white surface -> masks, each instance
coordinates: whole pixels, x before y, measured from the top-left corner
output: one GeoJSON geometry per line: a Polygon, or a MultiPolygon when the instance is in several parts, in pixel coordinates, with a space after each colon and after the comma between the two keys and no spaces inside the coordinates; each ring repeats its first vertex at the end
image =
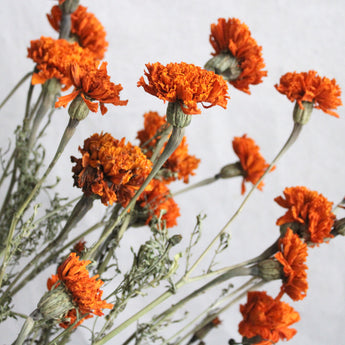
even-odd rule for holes
{"type": "MultiPolygon", "coordinates": [[[[233,137],[246,133],[257,141],[264,155],[268,160],[272,159],[288,136],[292,127],[291,113],[294,105],[272,87],[284,73],[295,70],[299,72],[314,69],[321,75],[336,79],[344,91],[345,87],[345,52],[345,6],[343,1],[271,0],[261,1],[212,0],[168,1],[148,0],[117,1],[105,0],[81,2],[102,21],[108,33],[109,49],[106,55],[112,80],[123,85],[122,99],[130,99],[127,107],[109,107],[109,112],[103,117],[99,114],[91,114],[80,126],[55,170],[62,178],[61,189],[66,195],[77,196],[81,192],[72,186],[70,155],[78,155],[77,148],[89,135],[97,131],[110,131],[115,138],[126,137],[134,143],[137,130],[142,127],[142,116],[147,110],[165,111],[164,103],[135,86],[143,72],[145,63],[159,61],[164,64],[183,61],[202,66],[210,56],[212,50],[208,40],[210,24],[216,22],[219,17],[236,17],[247,24],[258,43],[262,45],[268,76],[261,85],[251,87],[252,95],[247,95],[230,87],[230,99],[227,110],[216,107],[203,111],[202,116],[196,116],[187,130],[190,152],[203,160],[192,183],[215,174],[221,166],[236,159],[230,144],[233,137]]],[[[313,112],[311,121],[303,130],[300,138],[278,165],[276,171],[268,176],[263,192],[255,192],[242,214],[232,226],[232,242],[227,252],[222,255],[223,264],[231,264],[256,255],[276,239],[278,230],[274,221],[285,212],[273,202],[273,198],[281,194],[285,187],[304,185],[323,194],[331,201],[338,202],[345,194],[344,166],[345,160],[345,112],[342,106],[339,110],[340,119],[336,119],[317,110],[313,112]]],[[[301,313],[301,321],[295,325],[299,333],[288,343],[292,345],[342,344],[344,340],[345,304],[344,238],[338,238],[330,243],[311,250],[308,259],[308,273],[309,289],[307,298],[291,305],[301,313]]],[[[0,98],[27,72],[33,68],[33,62],[26,58],[26,49],[31,39],[37,39],[42,35],[57,37],[44,16],[56,2],[39,0],[5,2],[0,12],[1,31],[0,98]]],[[[220,182],[176,199],[181,208],[182,217],[173,232],[183,234],[185,246],[197,214],[201,211],[207,212],[200,251],[225,223],[242,200],[240,193],[240,179],[220,182]]],[[[6,146],[8,137],[22,117],[26,87],[22,87],[2,112],[1,143],[6,146]]],[[[46,279],[55,269],[45,272],[15,299],[15,311],[30,313],[45,290],[46,279]]],[[[226,344],[230,336],[238,340],[237,327],[240,317],[237,306],[221,317],[224,323],[207,339],[207,344],[226,344]]],[[[45,140],[48,150],[47,158],[51,158],[68,118],[66,111],[57,111],[45,140]]],[[[123,261],[130,259],[128,245],[139,246],[139,238],[150,236],[146,229],[135,229],[126,234],[120,253],[123,261]]],[[[1,344],[9,344],[14,340],[22,322],[0,324],[1,344]]],[[[151,293],[146,300],[139,298],[128,303],[128,310],[119,317],[117,325],[153,298],[151,293]]],[[[86,344],[90,333],[81,328],[73,336],[73,345],[86,344]]],[[[188,311],[195,312],[212,301],[208,295],[188,305],[188,311]]],[[[96,220],[101,206],[95,208],[79,228],[79,230],[96,220]]],[[[279,284],[270,284],[265,287],[274,296],[278,292],[279,284]]],[[[121,344],[128,332],[116,340],[112,340],[108,344],[121,344]]]]}

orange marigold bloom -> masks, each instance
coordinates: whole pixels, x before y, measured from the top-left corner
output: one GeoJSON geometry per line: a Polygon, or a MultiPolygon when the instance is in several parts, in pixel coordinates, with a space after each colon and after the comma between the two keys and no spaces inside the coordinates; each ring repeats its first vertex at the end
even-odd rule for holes
{"type": "Polygon", "coordinates": [[[281,206],[288,209],[284,216],[279,218],[276,223],[277,225],[281,225],[292,222],[295,222],[302,225],[297,232],[299,236],[306,241],[318,244],[319,243],[323,243],[324,239],[333,237],[334,236],[330,233],[336,216],[332,213],[332,207],[333,203],[328,201],[322,194],[319,194],[315,191],[311,191],[305,187],[301,186],[302,187],[291,187],[284,190],[285,199],[280,196],[273,199],[281,206]]]}
{"type": "Polygon", "coordinates": [[[49,37],[42,37],[38,40],[34,40],[30,42],[30,46],[28,49],[28,57],[32,59],[37,64],[35,69],[39,70],[32,75],[32,84],[43,84],[49,79],[54,78],[58,79],[62,85],[65,85],[65,89],[69,88],[72,84],[66,70],[69,65],[73,63],[78,64],[82,62],[88,64],[94,63],[94,58],[88,51],[83,49],[76,43],[70,43],[63,39],[56,40],[49,37]]]}
{"type": "MultiPolygon", "coordinates": [[[[176,178],[182,180],[187,184],[189,181],[189,176],[195,175],[194,171],[198,166],[201,160],[188,153],[188,145],[186,142],[187,138],[184,136],[179,146],[163,165],[163,169],[167,169],[174,173],[176,176],[163,177],[165,182],[170,182],[176,180],[176,178]]],[[[144,114],[144,129],[137,132],[137,137],[140,141],[140,145],[148,158],[151,158],[154,150],[161,136],[153,137],[167,124],[164,116],[159,116],[158,112],[149,112],[144,114]],[[147,145],[143,146],[148,140],[149,142],[147,145]]],[[[165,146],[162,149],[163,152],[165,146]]]]}
{"type": "Polygon", "coordinates": [[[147,209],[149,213],[146,223],[147,224],[151,221],[154,215],[158,218],[161,214],[161,211],[165,211],[161,219],[165,222],[167,229],[177,225],[177,219],[180,215],[179,208],[174,199],[170,195],[170,191],[166,185],[162,182],[158,180],[154,179],[151,184],[152,190],[142,193],[139,199],[138,204],[142,207],[147,209]]]}
{"type": "Polygon", "coordinates": [[[325,112],[336,117],[340,116],[332,110],[342,105],[341,96],[341,90],[335,79],[331,80],[325,77],[322,78],[318,76],[316,71],[311,70],[311,71],[299,73],[293,72],[287,73],[280,78],[280,85],[276,84],[275,87],[279,92],[286,95],[291,102],[296,101],[301,109],[304,109],[302,101],[313,103],[316,109],[320,109],[325,112]]]}
{"type": "Polygon", "coordinates": [[[250,84],[256,85],[262,82],[262,78],[267,75],[267,71],[262,70],[265,66],[262,56],[262,49],[251,35],[251,33],[247,25],[243,23],[238,19],[234,18],[230,18],[227,20],[223,18],[219,18],[217,24],[212,24],[211,27],[210,42],[215,51],[212,55],[215,56],[221,53],[229,53],[234,57],[235,57],[241,70],[241,73],[237,79],[229,82],[235,87],[240,90],[250,94],[249,87],[250,84]]]}
{"type": "MultiPolygon", "coordinates": [[[[89,49],[97,60],[101,60],[104,58],[104,54],[108,46],[108,43],[105,38],[107,36],[103,26],[93,14],[87,12],[87,8],[79,5],[75,12],[71,13],[71,33],[76,36],[77,41],[81,47],[89,49]]],[[[52,9],[50,14],[46,14],[51,25],[56,31],[60,31],[62,12],[59,6],[55,5],[52,9]]]]}
{"type": "Polygon", "coordinates": [[[110,81],[110,77],[107,73],[107,63],[104,61],[98,69],[96,64],[81,65],[75,64],[71,64],[67,70],[67,73],[72,83],[75,87],[75,90],[70,94],[59,98],[55,104],[55,108],[63,106],[65,107],[80,94],[89,109],[93,112],[98,112],[98,103],[94,103],[93,101],[99,102],[102,115],[104,115],[107,111],[106,102],[115,105],[127,105],[128,101],[120,100],[119,92],[123,89],[121,84],[116,85],[110,81]]]}
{"type": "Polygon", "coordinates": [[[282,288],[278,298],[280,298],[285,292],[295,301],[303,299],[306,295],[306,292],[308,288],[306,268],[308,268],[305,263],[307,255],[307,244],[303,242],[297,234],[294,234],[292,230],[288,228],[284,237],[279,240],[279,244],[280,251],[273,256],[283,265],[284,276],[282,288]]]}
{"type": "Polygon", "coordinates": [[[48,279],[47,284],[49,290],[58,286],[62,282],[69,295],[70,295],[76,308],[69,311],[65,318],[71,319],[60,324],[61,327],[66,328],[75,322],[77,314],[76,310],[77,308],[80,314],[88,314],[73,327],[76,327],[84,321],[84,319],[90,318],[94,315],[102,316],[103,314],[102,309],[107,308],[111,309],[114,306],[101,299],[103,291],[99,288],[103,285],[103,281],[98,279],[98,275],[91,278],[89,277],[89,273],[86,266],[92,262],[80,260],[76,253],[71,253],[67,259],[58,267],[57,274],[48,279]]]}
{"type": "Polygon", "coordinates": [[[125,144],[125,137],[120,141],[113,138],[109,133],[101,134],[96,133],[84,141],[84,147],[78,149],[82,154],[81,160],[71,156],[72,162],[76,163],[72,170],[74,173],[74,185],[82,189],[87,196],[92,195],[96,195],[100,196],[102,203],[106,205],[116,202],[120,203],[125,207],[149,174],[152,168],[152,164],[142,152],[139,147],[134,146],[130,143],[125,144]]]}
{"type": "Polygon", "coordinates": [[[200,67],[182,62],[180,63],[171,63],[165,66],[157,62],[153,64],[146,64],[148,71],[144,73],[148,80],[148,85],[142,76],[137,85],[143,87],[145,91],[165,101],[172,102],[179,102],[182,110],[186,114],[200,114],[201,110],[197,107],[197,103],[211,103],[208,106],[202,105],[206,108],[218,105],[226,109],[228,96],[227,95],[227,85],[223,78],[212,72],[204,70],[200,67]]]}
{"type": "MultiPolygon", "coordinates": [[[[259,151],[260,149],[258,145],[256,145],[255,141],[244,134],[242,137],[235,137],[232,142],[233,148],[234,151],[239,158],[243,171],[244,175],[242,185],[241,193],[244,194],[246,189],[245,186],[245,182],[248,181],[255,185],[259,180],[269,166],[269,165],[262,156],[259,151]]],[[[262,181],[257,188],[261,190],[264,184],[262,181]]]]}
{"type": "Polygon", "coordinates": [[[282,339],[290,340],[297,332],[294,328],[289,328],[292,324],[300,320],[299,314],[290,306],[286,303],[268,296],[266,292],[253,291],[247,294],[248,299],[246,305],[240,305],[240,311],[243,315],[243,319],[239,325],[239,333],[246,338],[252,338],[256,336],[260,336],[262,340],[255,344],[259,345],[271,345],[282,339]]]}

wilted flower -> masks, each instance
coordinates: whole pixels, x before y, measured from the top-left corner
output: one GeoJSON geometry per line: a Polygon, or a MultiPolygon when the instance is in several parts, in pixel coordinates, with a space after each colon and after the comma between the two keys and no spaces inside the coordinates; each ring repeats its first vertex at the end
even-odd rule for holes
{"type": "Polygon", "coordinates": [[[140,148],[129,143],[125,144],[125,137],[120,141],[113,138],[109,133],[101,134],[96,133],[84,141],[84,147],[79,149],[83,156],[80,160],[71,156],[72,162],[76,163],[72,170],[74,173],[74,185],[82,189],[86,196],[95,195],[100,196],[102,203],[106,205],[116,202],[126,206],[135,193],[140,187],[151,171],[152,164],[141,151],[140,148]]]}
{"type": "MultiPolygon", "coordinates": [[[[269,166],[269,165],[262,156],[259,151],[260,149],[253,139],[249,138],[246,134],[241,137],[235,137],[232,143],[234,151],[239,158],[243,173],[242,190],[242,194],[246,193],[245,192],[245,182],[250,182],[255,185],[261,177],[269,166]]],[[[261,181],[257,188],[261,190],[264,184],[261,181]]]]}

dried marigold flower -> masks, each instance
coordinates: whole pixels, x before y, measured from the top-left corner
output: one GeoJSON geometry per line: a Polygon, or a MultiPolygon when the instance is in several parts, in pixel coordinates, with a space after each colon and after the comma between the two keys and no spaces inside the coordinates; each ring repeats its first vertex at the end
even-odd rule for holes
{"type": "Polygon", "coordinates": [[[305,263],[307,255],[307,244],[302,241],[297,234],[294,234],[292,230],[288,228],[283,238],[279,239],[279,244],[280,251],[273,256],[280,262],[283,267],[284,276],[281,291],[278,297],[279,299],[285,293],[291,297],[295,301],[303,299],[306,296],[306,292],[308,288],[306,268],[308,268],[305,263]]]}
{"type": "Polygon", "coordinates": [[[55,104],[55,108],[63,106],[66,107],[69,103],[79,95],[81,96],[89,109],[93,112],[98,112],[98,102],[99,102],[102,115],[104,115],[107,111],[105,104],[107,103],[115,105],[127,105],[128,101],[120,100],[119,92],[123,89],[121,84],[115,84],[110,81],[110,77],[107,73],[107,63],[104,61],[98,69],[96,64],[85,64],[81,65],[75,64],[71,64],[67,70],[67,73],[75,89],[71,94],[60,97],[55,104]],[[98,101],[95,103],[92,101],[98,101]]]}
{"type": "MultiPolygon", "coordinates": [[[[198,166],[201,160],[188,153],[188,149],[187,138],[184,136],[177,149],[172,154],[164,164],[162,168],[171,171],[173,173],[168,176],[162,176],[165,182],[171,182],[177,179],[182,180],[187,184],[189,181],[189,176],[195,175],[194,171],[198,166]]],[[[151,158],[154,150],[160,138],[158,134],[167,124],[164,116],[160,116],[157,112],[152,112],[144,113],[144,129],[137,132],[137,137],[140,141],[140,146],[148,158],[151,158]]],[[[163,152],[165,146],[162,149],[163,152]]]]}
{"type": "MultiPolygon", "coordinates": [[[[242,137],[235,137],[232,142],[234,152],[239,157],[241,166],[243,170],[243,177],[241,193],[244,194],[246,189],[245,186],[245,182],[250,182],[255,185],[261,177],[269,166],[269,165],[262,156],[259,151],[260,149],[258,145],[256,145],[255,141],[244,134],[242,137]]],[[[257,188],[261,190],[264,184],[261,181],[257,188]]],[[[272,167],[271,171],[274,169],[272,167]]]]}
{"type": "Polygon", "coordinates": [[[76,321],[77,309],[80,315],[88,314],[73,327],[76,327],[82,323],[85,319],[93,317],[92,314],[102,316],[103,314],[102,309],[107,308],[111,309],[114,306],[101,299],[103,291],[99,288],[103,285],[103,281],[98,279],[98,275],[91,278],[89,277],[89,273],[86,266],[92,262],[80,260],[76,253],[71,253],[67,259],[58,267],[57,274],[48,279],[47,285],[49,290],[53,289],[62,284],[66,291],[71,297],[72,301],[76,308],[69,311],[65,318],[70,320],[60,324],[61,327],[66,328],[76,321]]]}
{"type": "Polygon", "coordinates": [[[86,241],[80,240],[74,244],[73,249],[73,250],[77,255],[81,255],[84,251],[86,248],[86,241]]]}
{"type": "Polygon", "coordinates": [[[291,187],[284,190],[285,199],[281,196],[275,198],[274,200],[281,206],[288,209],[284,216],[279,218],[276,223],[277,225],[281,225],[293,222],[300,225],[297,230],[297,234],[307,242],[311,242],[316,244],[323,243],[324,239],[334,237],[331,233],[332,227],[336,216],[332,212],[332,207],[333,203],[328,201],[322,194],[310,190],[303,186],[299,187],[291,187]]]}
{"type": "Polygon", "coordinates": [[[292,324],[300,320],[299,314],[292,307],[278,299],[274,299],[267,295],[266,291],[250,291],[247,296],[247,303],[244,305],[240,305],[240,311],[243,315],[243,319],[239,325],[239,332],[243,337],[250,338],[259,336],[262,340],[254,344],[261,345],[270,345],[277,342],[281,339],[290,340],[297,332],[294,328],[289,328],[292,324]]]}
{"type": "Polygon", "coordinates": [[[179,208],[175,201],[170,195],[170,191],[166,185],[162,182],[154,179],[151,183],[152,191],[143,192],[139,198],[138,203],[140,207],[145,208],[148,212],[148,216],[146,220],[146,224],[150,223],[154,215],[158,218],[163,210],[165,212],[160,219],[164,221],[167,228],[170,228],[177,225],[177,219],[180,215],[179,208]]]}
{"type": "Polygon", "coordinates": [[[192,64],[188,64],[183,62],[179,63],[171,63],[165,66],[157,62],[153,64],[146,64],[148,71],[144,73],[148,80],[147,84],[142,76],[137,85],[143,87],[145,91],[165,101],[179,103],[183,113],[190,115],[195,114],[200,114],[201,110],[197,107],[197,103],[209,103],[209,106],[202,105],[206,108],[218,105],[226,109],[228,96],[227,95],[227,85],[222,77],[192,64]]]}
{"type": "Polygon", "coordinates": [[[236,59],[240,71],[236,79],[229,81],[233,86],[240,90],[250,94],[249,85],[255,85],[261,83],[264,76],[267,76],[267,71],[262,70],[265,66],[262,56],[262,47],[258,45],[254,38],[252,37],[248,26],[236,18],[230,18],[227,20],[223,18],[219,18],[217,24],[212,24],[211,27],[210,42],[215,51],[212,55],[216,56],[220,54],[229,54],[236,59]]]}
{"type": "Polygon", "coordinates": [[[36,66],[37,72],[33,73],[32,80],[32,84],[43,84],[49,79],[55,78],[59,80],[62,85],[65,85],[64,90],[68,89],[72,84],[69,76],[67,73],[67,67],[71,64],[75,63],[78,64],[82,62],[86,64],[93,64],[95,61],[94,57],[88,51],[83,49],[76,43],[70,43],[63,39],[56,40],[49,37],[42,37],[38,40],[34,40],[30,42],[30,46],[28,49],[28,57],[38,64],[36,66]]]}
{"type": "Polygon", "coordinates": [[[342,105],[341,96],[341,90],[335,79],[331,80],[325,77],[322,78],[318,76],[316,71],[310,70],[312,71],[298,73],[296,72],[291,72],[287,73],[280,78],[280,85],[276,84],[275,87],[279,92],[286,95],[291,102],[296,101],[301,109],[303,109],[303,101],[312,103],[316,109],[320,109],[326,113],[338,117],[340,116],[332,110],[342,105]]]}
{"type": "MultiPolygon", "coordinates": [[[[76,36],[76,40],[82,48],[86,48],[93,54],[96,59],[101,60],[104,58],[104,54],[108,46],[108,43],[105,38],[107,36],[103,26],[95,16],[94,14],[87,12],[87,8],[80,5],[71,15],[71,33],[76,36]]],[[[59,6],[53,6],[51,13],[46,15],[50,24],[56,31],[60,31],[62,12],[59,6]]]]}
{"type": "Polygon", "coordinates": [[[78,149],[82,154],[81,160],[71,156],[72,162],[76,163],[72,170],[74,174],[74,185],[82,189],[85,195],[98,195],[104,205],[112,204],[115,202],[119,203],[125,207],[150,173],[152,168],[152,164],[142,152],[139,147],[134,146],[130,143],[125,144],[125,137],[120,141],[113,138],[109,133],[99,134],[96,133],[84,141],[84,147],[78,149]]]}

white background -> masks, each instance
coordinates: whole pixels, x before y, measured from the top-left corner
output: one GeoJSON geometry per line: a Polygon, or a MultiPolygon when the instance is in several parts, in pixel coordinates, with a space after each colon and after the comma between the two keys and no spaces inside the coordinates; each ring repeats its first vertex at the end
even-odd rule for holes
{"type": "MultiPolygon", "coordinates": [[[[81,124],[55,170],[56,174],[62,177],[60,195],[78,196],[81,192],[72,186],[70,155],[79,155],[77,149],[83,140],[95,132],[108,131],[116,138],[124,137],[136,144],[136,133],[142,126],[142,115],[152,109],[164,115],[166,104],[135,86],[147,63],[159,61],[164,64],[183,61],[202,66],[210,57],[212,49],[208,41],[210,24],[216,22],[219,17],[237,17],[248,25],[254,37],[262,47],[268,76],[261,85],[251,87],[251,96],[230,87],[230,99],[227,110],[217,107],[202,111],[202,115],[194,117],[187,131],[190,152],[198,156],[202,161],[193,182],[212,176],[224,165],[237,160],[231,148],[231,138],[246,133],[256,140],[267,160],[271,160],[286,140],[292,127],[291,114],[294,105],[272,87],[285,72],[316,70],[320,75],[335,78],[343,90],[345,89],[345,6],[343,1],[271,0],[260,1],[248,0],[188,0],[136,0],[122,1],[108,0],[88,1],[81,2],[102,21],[108,34],[109,46],[106,59],[112,80],[123,85],[122,99],[130,99],[127,107],[110,107],[107,115],[92,114],[81,124]]],[[[275,222],[285,211],[272,201],[287,187],[304,185],[323,194],[331,201],[338,202],[345,196],[344,107],[339,107],[340,120],[315,110],[309,123],[303,130],[299,139],[279,163],[275,172],[266,177],[264,192],[255,192],[244,211],[231,228],[232,239],[229,249],[218,259],[225,265],[235,263],[258,254],[276,239],[278,232],[275,222]]],[[[292,306],[301,314],[301,321],[294,326],[299,332],[289,343],[293,345],[344,344],[345,303],[344,238],[338,238],[309,251],[308,264],[308,297],[292,306]]],[[[32,61],[26,58],[26,49],[31,39],[38,39],[41,35],[56,37],[56,33],[50,28],[45,15],[56,2],[39,0],[4,1],[0,13],[1,30],[0,99],[26,73],[34,68],[32,61]]],[[[179,248],[186,246],[196,216],[200,211],[207,212],[199,253],[227,221],[241,201],[239,178],[215,184],[176,198],[180,206],[182,215],[172,233],[181,233],[184,239],[179,248]]],[[[22,119],[27,86],[25,84],[1,112],[2,123],[0,127],[1,145],[5,147],[15,127],[22,119]]],[[[15,311],[30,314],[46,289],[46,280],[56,269],[52,267],[44,272],[15,299],[15,311]]],[[[237,325],[241,318],[237,306],[220,317],[224,322],[206,340],[206,344],[226,344],[230,336],[238,340],[237,325]]],[[[51,158],[68,119],[67,111],[63,110],[55,112],[52,125],[44,139],[47,149],[47,159],[51,158]]],[[[129,246],[137,247],[150,236],[147,228],[130,230],[125,236],[119,254],[124,266],[131,261],[129,246]]],[[[15,339],[22,322],[0,324],[0,344],[9,344],[15,339]]],[[[151,300],[154,293],[150,291],[150,296],[133,300],[115,323],[120,323],[151,300]]],[[[210,303],[213,299],[206,294],[186,307],[193,314],[210,303]]],[[[104,206],[98,204],[76,230],[81,231],[94,222],[104,206]]],[[[86,344],[90,333],[81,327],[74,335],[73,344],[86,344]]],[[[274,297],[278,292],[280,283],[271,283],[265,287],[274,297]]],[[[121,344],[131,330],[116,340],[111,340],[109,344],[121,344]]],[[[338,213],[339,218],[345,216],[344,211],[338,213]]],[[[179,184],[171,189],[180,189],[179,184]]]]}

